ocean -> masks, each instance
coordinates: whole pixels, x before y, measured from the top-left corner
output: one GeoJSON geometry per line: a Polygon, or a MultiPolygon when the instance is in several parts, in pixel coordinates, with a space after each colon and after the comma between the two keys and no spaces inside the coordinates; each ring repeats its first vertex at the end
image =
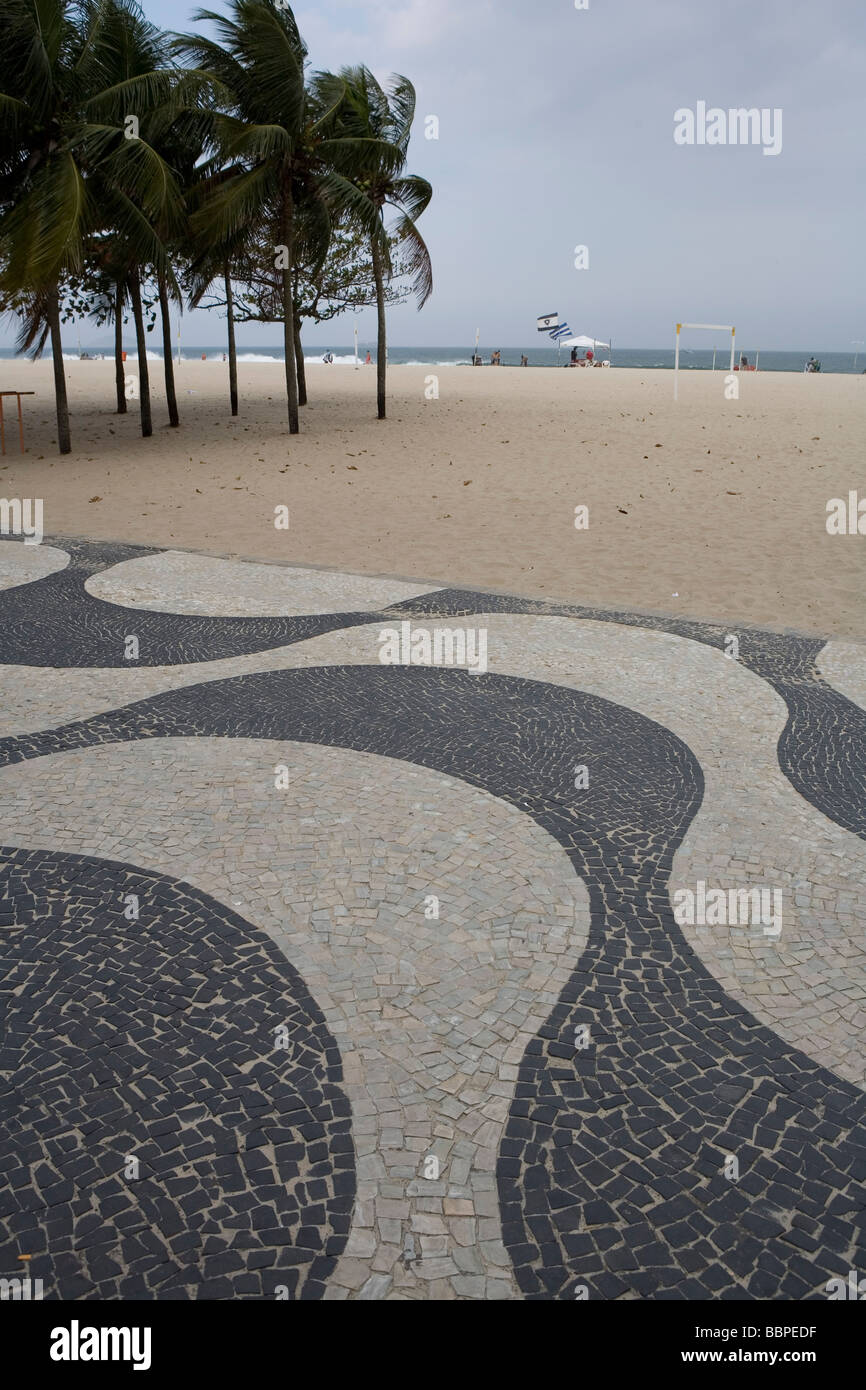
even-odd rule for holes
{"type": "MultiPolygon", "coordinates": [[[[851,352],[778,351],[761,349],[758,364],[760,371],[801,372],[810,356],[818,357],[823,373],[866,374],[866,353],[856,356],[851,352]]],[[[389,347],[389,364],[394,365],[438,366],[471,364],[473,348],[473,344],[444,347],[389,347]]],[[[672,348],[644,349],[620,348],[615,345],[612,350],[598,347],[597,358],[610,359],[612,368],[674,369],[674,352],[672,348]]],[[[552,346],[501,347],[502,366],[519,367],[522,353],[528,357],[530,368],[564,366],[569,359],[569,350],[560,353],[552,346]]],[[[320,364],[325,353],[332,352],[335,366],[354,366],[353,348],[336,343],[315,348],[305,347],[305,363],[320,364]]],[[[238,360],[240,364],[283,362],[283,355],[280,347],[269,345],[239,347],[238,360]]],[[[683,347],[680,354],[680,370],[711,370],[713,366],[713,348],[688,349],[683,347]]],[[[213,346],[182,346],[182,360],[221,360],[224,349],[213,346]]],[[[716,358],[716,370],[728,369],[731,348],[719,343],[716,358]]],[[[756,361],[756,349],[747,342],[736,346],[736,361],[742,351],[752,366],[756,361]]],[[[82,353],[110,356],[111,348],[82,344],[82,353]]],[[[375,360],[375,343],[364,342],[359,345],[359,359],[362,364],[368,349],[375,360]]],[[[493,347],[480,344],[479,351],[485,364],[489,363],[493,347]]],[[[148,348],[148,360],[162,361],[162,353],[155,348],[148,348]]],[[[0,349],[0,360],[12,359],[16,356],[11,349],[0,349]]],[[[68,360],[78,360],[79,353],[77,349],[63,353],[68,360]]],[[[129,351],[127,360],[135,361],[135,354],[129,351]]]]}

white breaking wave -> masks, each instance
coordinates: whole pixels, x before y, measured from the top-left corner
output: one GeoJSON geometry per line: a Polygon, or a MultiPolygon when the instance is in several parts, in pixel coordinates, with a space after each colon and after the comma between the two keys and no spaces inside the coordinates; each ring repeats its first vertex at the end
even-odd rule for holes
{"type": "MultiPolygon", "coordinates": [[[[452,359],[435,361],[415,359],[404,361],[391,358],[388,363],[389,368],[404,366],[423,367],[440,367],[462,365],[470,365],[470,359],[452,359]]],[[[334,356],[332,365],[355,365],[356,360],[353,355],[347,356],[334,356]]],[[[317,365],[326,365],[323,360],[324,354],[312,357],[308,356],[303,357],[305,364],[317,365]]],[[[365,354],[360,354],[357,360],[361,367],[365,365],[364,358],[365,354]]]]}
{"type": "MultiPolygon", "coordinates": [[[[463,365],[470,365],[470,358],[437,360],[410,359],[404,362],[392,357],[388,362],[389,367],[407,366],[430,368],[463,365]]],[[[285,360],[283,355],[242,352],[237,354],[237,364],[282,364],[285,360]]],[[[365,364],[366,349],[359,353],[357,360],[353,354],[334,356],[331,365],[336,366],[375,365],[375,361],[371,364],[365,364]]],[[[78,352],[64,352],[63,357],[65,361],[98,360],[114,361],[113,350],[107,349],[82,360],[78,352]]],[[[305,365],[325,366],[324,353],[303,356],[305,365]]],[[[220,349],[207,354],[207,362],[227,362],[227,355],[220,349]]],[[[201,352],[188,352],[181,351],[181,362],[196,362],[202,360],[201,352]]],[[[148,361],[163,362],[163,354],[153,349],[147,349],[146,356],[148,361]]],[[[138,362],[138,353],[126,350],[126,363],[138,362]]]]}
{"type": "MultiPolygon", "coordinates": [[[[64,352],[62,356],[64,361],[77,361],[81,360],[90,361],[109,360],[113,363],[115,354],[110,349],[95,353],[90,353],[89,356],[83,357],[77,352],[64,352]]],[[[163,361],[162,354],[148,348],[146,355],[147,361],[163,361]]],[[[126,350],[126,357],[127,362],[138,360],[138,354],[126,350]]]]}
{"type": "MultiPolygon", "coordinates": [[[[332,365],[355,365],[356,361],[363,365],[365,354],[359,354],[357,360],[353,354],[342,356],[334,356],[332,365]]],[[[324,362],[324,352],[314,356],[304,356],[304,360],[305,364],[314,365],[326,365],[324,362]]]]}

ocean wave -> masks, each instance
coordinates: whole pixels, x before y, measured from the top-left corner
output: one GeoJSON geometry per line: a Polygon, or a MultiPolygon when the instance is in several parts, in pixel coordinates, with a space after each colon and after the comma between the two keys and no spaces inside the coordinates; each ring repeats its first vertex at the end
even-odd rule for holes
{"type": "MultiPolygon", "coordinates": [[[[363,366],[364,362],[364,357],[360,354],[356,360],[354,355],[350,354],[348,355],[334,356],[333,361],[331,365],[346,365],[353,366],[357,363],[363,366]]],[[[304,362],[308,365],[324,364],[324,353],[314,356],[304,356],[304,362]]]]}
{"type": "MultiPolygon", "coordinates": [[[[432,368],[465,365],[470,365],[470,358],[438,360],[420,359],[399,360],[391,357],[388,362],[389,368],[405,366],[432,368]]],[[[343,356],[334,356],[331,366],[346,365],[353,366],[357,363],[362,366],[375,364],[365,364],[363,355],[359,355],[357,360],[353,355],[343,356]]],[[[304,356],[304,364],[317,365],[324,365],[324,354],[316,356],[304,356]]]]}
{"type": "MultiPolygon", "coordinates": [[[[84,358],[77,352],[63,352],[63,361],[97,361],[101,360],[114,361],[113,351],[107,350],[101,352],[91,353],[84,358]]],[[[148,361],[163,361],[162,354],[148,348],[146,355],[148,361]]],[[[127,350],[126,355],[127,362],[138,361],[138,354],[127,350]]]]}

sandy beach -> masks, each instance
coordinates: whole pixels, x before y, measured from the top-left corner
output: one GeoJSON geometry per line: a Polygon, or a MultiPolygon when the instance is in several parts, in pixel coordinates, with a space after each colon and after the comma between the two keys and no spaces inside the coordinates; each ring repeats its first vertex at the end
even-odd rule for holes
{"type": "Polygon", "coordinates": [[[160,362],[151,362],[154,437],[141,439],[135,401],[125,417],[114,414],[114,365],[108,360],[66,362],[74,452],[58,458],[50,361],[0,364],[0,389],[35,390],[24,402],[26,454],[20,457],[13,403],[6,401],[7,454],[0,465],[0,495],[44,499],[44,533],[157,544],[210,553],[413,578],[560,600],[861,639],[866,637],[866,545],[861,537],[827,535],[826,506],[862,481],[862,443],[866,430],[866,380],[859,376],[751,374],[740,377],[740,400],[725,400],[724,373],[682,372],[677,404],[670,371],[393,367],[389,373],[389,420],[376,421],[373,369],[308,364],[309,405],[302,411],[302,435],[290,440],[286,419],[283,366],[258,363],[239,367],[240,415],[229,415],[227,367],[219,362],[182,362],[176,370],[182,426],[168,428],[160,362]],[[274,508],[290,507],[290,531],[275,529],[274,508]],[[577,506],[589,507],[589,529],[575,529],[577,506]],[[435,369],[440,397],[425,396],[435,369]]]}

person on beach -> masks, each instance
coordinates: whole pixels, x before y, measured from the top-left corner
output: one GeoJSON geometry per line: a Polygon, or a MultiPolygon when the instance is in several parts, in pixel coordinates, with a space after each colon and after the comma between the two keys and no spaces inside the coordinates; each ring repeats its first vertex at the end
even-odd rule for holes
{"type": "Polygon", "coordinates": [[[528,367],[528,358],[525,354],[521,356],[521,364],[520,362],[521,367],[528,367]]]}
{"type": "Polygon", "coordinates": [[[370,351],[368,349],[365,359],[365,365],[372,365],[372,360],[370,351]]]}
{"type": "Polygon", "coordinates": [[[593,350],[591,348],[587,349],[587,350],[585,359],[587,363],[592,364],[594,356],[593,350]]]}
{"type": "Polygon", "coordinates": [[[334,359],[332,352],[327,352],[323,356],[323,362],[328,365],[333,364],[334,359]]]}

